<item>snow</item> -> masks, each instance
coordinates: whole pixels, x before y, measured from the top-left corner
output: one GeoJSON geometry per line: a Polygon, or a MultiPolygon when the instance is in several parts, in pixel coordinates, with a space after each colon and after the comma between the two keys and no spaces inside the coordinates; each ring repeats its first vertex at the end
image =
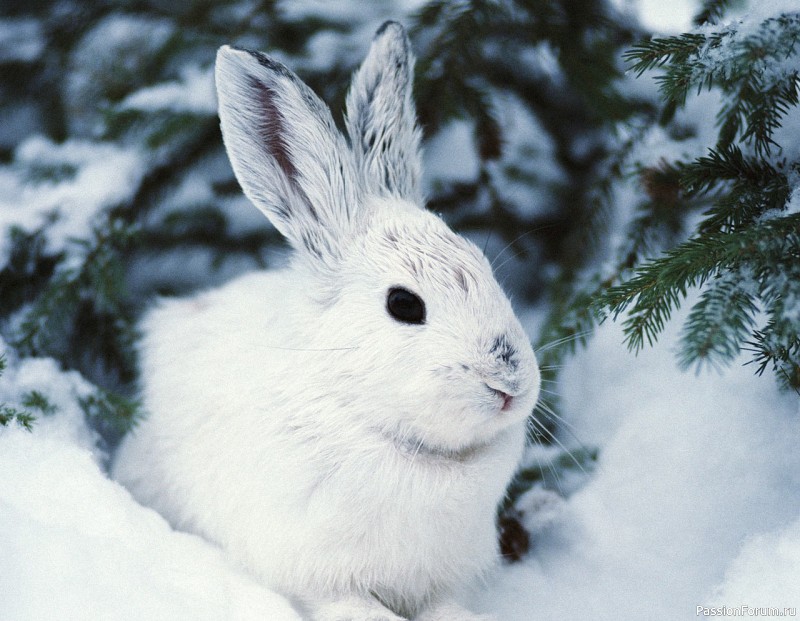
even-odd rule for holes
{"type": "Polygon", "coordinates": [[[723,374],[690,375],[677,371],[673,353],[681,317],[661,344],[634,357],[625,351],[618,325],[604,325],[586,350],[568,364],[560,384],[567,423],[583,445],[600,447],[599,465],[585,486],[568,499],[558,522],[535,539],[533,555],[524,564],[504,569],[482,600],[484,609],[496,609],[504,621],[527,620],[534,609],[538,619],[686,619],[695,617],[697,605],[800,606],[797,587],[781,591],[780,584],[796,584],[800,569],[797,545],[798,518],[800,514],[800,454],[795,450],[800,436],[800,412],[796,395],[778,393],[772,385],[753,375],[751,367],[734,366],[723,374]],[[770,561],[769,573],[761,568],[770,561]]]}
{"type": "Polygon", "coordinates": [[[800,518],[786,526],[753,536],[746,541],[739,554],[730,565],[723,580],[714,590],[708,601],[711,606],[718,606],[733,602],[748,602],[761,605],[767,602],[776,602],[783,608],[785,602],[794,607],[800,602],[800,582],[797,578],[798,567],[800,567],[800,518]]]}
{"type": "Polygon", "coordinates": [[[40,22],[31,18],[7,18],[0,20],[0,63],[10,62],[31,62],[37,60],[45,49],[45,42],[40,22]]]}
{"type": "MultiPolygon", "coordinates": [[[[55,361],[51,359],[25,359],[21,361],[16,360],[4,341],[0,338],[0,356],[4,355],[8,366],[0,377],[0,404],[11,405],[19,408],[25,394],[35,390],[41,391],[43,386],[47,387],[46,397],[51,404],[57,408],[58,415],[43,418],[36,427],[38,437],[43,440],[53,437],[57,437],[67,444],[81,450],[89,450],[95,446],[98,437],[83,424],[83,415],[77,401],[91,394],[94,390],[93,386],[74,371],[62,372],[55,361]]],[[[3,480],[4,485],[11,482],[3,480]]]]}
{"type": "MultiPolygon", "coordinates": [[[[799,606],[800,558],[800,415],[796,395],[778,393],[769,380],[753,376],[751,367],[734,366],[722,374],[679,373],[673,354],[679,319],[657,347],[633,356],[624,349],[618,325],[603,325],[588,347],[566,365],[559,387],[570,432],[583,446],[601,448],[597,467],[584,486],[560,503],[536,489],[525,502],[538,508],[527,524],[535,534],[533,552],[523,563],[502,568],[472,600],[473,606],[507,621],[529,621],[534,610],[538,621],[573,619],[695,619],[696,606],[799,606]]],[[[25,360],[13,362],[0,381],[0,402],[15,402],[26,386],[49,385],[59,413],[39,420],[33,433],[15,428],[0,428],[0,590],[7,595],[0,602],[0,619],[64,618],[155,619],[298,619],[285,601],[240,573],[218,550],[194,536],[173,531],[157,514],[136,504],[100,467],[103,460],[75,406],[76,395],[89,388],[77,374],[60,372],[53,361],[25,360]]]]}
{"type": "Polygon", "coordinates": [[[425,4],[424,0],[394,0],[390,2],[370,0],[351,0],[347,2],[331,2],[327,0],[292,0],[278,3],[279,9],[285,19],[301,23],[308,20],[316,20],[337,25],[346,24],[351,32],[343,32],[341,28],[322,29],[307,41],[303,55],[293,58],[271,50],[274,57],[290,66],[301,75],[305,72],[321,71],[336,65],[343,67],[355,67],[361,60],[366,50],[364,42],[370,41],[376,30],[384,21],[393,20],[404,21],[403,17],[419,9],[425,4]]]}
{"type": "MultiPolygon", "coordinates": [[[[494,107],[503,143],[503,157],[498,161],[486,162],[486,169],[506,206],[525,218],[534,214],[547,212],[555,202],[548,189],[564,182],[564,174],[556,162],[555,145],[538,121],[513,95],[501,93],[495,97],[494,107]]],[[[476,147],[474,122],[460,119],[451,121],[439,130],[423,144],[425,191],[430,195],[451,184],[473,183],[478,179],[482,165],[476,147]]]]}
{"type": "Polygon", "coordinates": [[[692,26],[692,17],[699,7],[699,0],[672,0],[668,2],[661,0],[612,0],[612,4],[623,11],[636,16],[644,27],[652,31],[663,34],[675,34],[689,31],[692,26]]]}
{"type": "Polygon", "coordinates": [[[794,215],[800,212],[800,180],[796,179],[797,175],[795,175],[794,183],[791,184],[794,188],[787,203],[785,214],[788,215],[794,215]]]}
{"type": "Polygon", "coordinates": [[[474,123],[463,120],[456,120],[450,122],[427,141],[424,146],[424,159],[425,181],[428,186],[426,190],[429,194],[439,184],[459,182],[468,183],[474,181],[477,177],[481,166],[474,142],[474,123]]]}
{"type": "Polygon", "coordinates": [[[782,14],[797,13],[800,8],[796,0],[751,0],[743,6],[733,6],[731,11],[726,13],[725,19],[721,21],[720,26],[725,27],[733,23],[737,24],[741,29],[741,34],[747,37],[757,32],[763,21],[776,17],[782,14]]]}
{"type": "Polygon", "coordinates": [[[39,427],[34,435],[16,428],[2,432],[0,495],[0,551],[2,558],[0,618],[18,621],[47,619],[210,619],[299,619],[286,602],[229,566],[215,548],[192,536],[172,531],[162,517],[136,504],[124,490],[104,476],[90,453],[58,437],[49,438],[39,427]]]}
{"type": "Polygon", "coordinates": [[[313,18],[345,23],[352,22],[361,22],[367,19],[375,20],[380,19],[388,19],[397,15],[406,15],[419,8],[424,4],[424,0],[399,0],[393,3],[377,2],[373,0],[352,0],[348,2],[330,2],[326,0],[292,0],[280,2],[280,9],[286,18],[295,21],[300,21],[304,19],[313,18]]]}
{"type": "MultiPolygon", "coordinates": [[[[53,254],[63,251],[71,239],[90,239],[93,225],[104,209],[121,203],[136,191],[146,171],[146,164],[141,153],[134,148],[124,148],[108,143],[97,143],[79,140],[70,140],[58,145],[45,137],[34,136],[22,143],[16,151],[15,162],[17,168],[29,167],[46,171],[57,171],[52,175],[43,174],[43,179],[25,179],[13,166],[0,168],[0,231],[5,231],[13,226],[30,233],[44,226],[48,227],[46,251],[53,254]]],[[[6,264],[11,241],[4,235],[0,240],[0,266],[6,264]]]]}
{"type": "Polygon", "coordinates": [[[70,53],[68,70],[64,83],[67,118],[71,135],[94,137],[101,133],[105,124],[104,113],[112,93],[119,91],[121,87],[129,88],[137,86],[146,73],[148,64],[157,51],[162,49],[175,34],[175,27],[165,19],[146,19],[130,15],[111,13],[100,21],[82,37],[81,41],[70,53]]]}
{"type": "MultiPolygon", "coordinates": [[[[56,415],[39,417],[32,433],[18,427],[0,428],[0,591],[0,619],[18,621],[103,619],[108,620],[259,620],[292,621],[300,619],[288,603],[227,563],[219,550],[195,536],[173,531],[160,515],[135,503],[125,489],[108,479],[101,466],[105,456],[95,448],[95,434],[85,425],[77,400],[94,388],[75,372],[64,372],[50,359],[28,359],[11,361],[0,381],[0,403],[17,404],[26,390],[47,386],[47,399],[58,408],[56,415]]],[[[0,352],[6,348],[0,340],[0,352]]]]}
{"type": "MultiPolygon", "coordinates": [[[[542,126],[540,122],[517,98],[510,94],[498,94],[496,98],[497,119],[500,126],[503,143],[503,158],[498,162],[490,164],[489,171],[499,195],[507,207],[523,218],[529,218],[551,211],[557,199],[549,189],[565,184],[565,176],[559,165],[554,141],[542,126]]],[[[539,48],[539,70],[546,70],[547,61],[546,46],[539,48]]]]}
{"type": "Polygon", "coordinates": [[[214,74],[213,67],[207,68],[202,68],[195,66],[190,66],[182,68],[180,80],[143,88],[129,95],[119,106],[123,109],[131,109],[150,112],[158,110],[167,109],[177,112],[187,112],[208,115],[216,115],[217,105],[214,83],[214,74]]]}

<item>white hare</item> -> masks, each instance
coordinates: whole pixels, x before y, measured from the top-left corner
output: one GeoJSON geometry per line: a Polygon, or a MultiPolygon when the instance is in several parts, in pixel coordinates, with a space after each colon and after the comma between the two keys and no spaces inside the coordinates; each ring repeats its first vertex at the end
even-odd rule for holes
{"type": "Polygon", "coordinates": [[[530,344],[482,253],[422,207],[419,138],[411,92],[413,58],[402,26],[390,21],[379,29],[364,62],[354,77],[347,101],[348,141],[338,132],[327,107],[288,68],[258,52],[222,47],[217,56],[216,76],[223,134],[230,160],[244,192],[294,247],[293,260],[286,269],[252,274],[190,299],[162,301],[144,320],[141,353],[143,397],[149,416],[124,442],[115,458],[114,475],[142,502],[156,508],[178,528],[201,534],[270,586],[286,594],[313,620],[388,620],[464,621],[481,618],[454,605],[452,595],[497,563],[495,512],[525,446],[525,420],[538,397],[539,373],[530,344]]]}

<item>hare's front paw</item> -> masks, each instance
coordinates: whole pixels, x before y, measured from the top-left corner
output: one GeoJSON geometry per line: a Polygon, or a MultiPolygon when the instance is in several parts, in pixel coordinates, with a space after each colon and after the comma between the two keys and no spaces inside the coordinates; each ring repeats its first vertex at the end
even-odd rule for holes
{"type": "Polygon", "coordinates": [[[311,616],[312,621],[408,621],[404,617],[400,617],[373,599],[365,599],[353,596],[340,599],[322,602],[317,602],[313,609],[311,616]]]}
{"type": "Polygon", "coordinates": [[[468,611],[455,603],[447,602],[432,607],[426,610],[416,617],[414,621],[497,621],[495,616],[489,615],[479,615],[468,611]]]}

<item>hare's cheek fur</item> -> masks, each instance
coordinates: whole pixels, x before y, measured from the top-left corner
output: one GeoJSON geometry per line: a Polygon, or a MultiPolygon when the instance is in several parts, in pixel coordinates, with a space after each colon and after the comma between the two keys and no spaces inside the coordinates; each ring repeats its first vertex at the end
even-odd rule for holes
{"type": "Polygon", "coordinates": [[[514,368],[491,352],[492,338],[481,337],[481,321],[465,329],[432,316],[428,324],[417,326],[398,325],[384,310],[383,288],[358,283],[345,289],[338,301],[325,312],[318,326],[324,337],[314,343],[314,348],[335,350],[333,355],[324,355],[329,364],[325,376],[331,379],[324,389],[347,407],[357,423],[409,442],[421,442],[431,446],[457,450],[491,441],[500,431],[523,421],[533,408],[538,388],[538,372],[530,346],[522,337],[514,355],[514,368]],[[501,387],[513,394],[508,405],[499,391],[501,387]],[[353,318],[342,325],[342,317],[353,318]],[[487,382],[499,388],[494,390],[487,382]]]}
{"type": "Polygon", "coordinates": [[[396,435],[431,446],[457,450],[494,441],[496,436],[503,430],[523,422],[532,410],[538,390],[538,374],[533,370],[526,379],[526,384],[516,396],[512,397],[510,406],[503,410],[506,400],[486,384],[484,379],[469,365],[462,363],[434,363],[420,364],[417,369],[410,369],[402,376],[407,382],[408,393],[395,395],[385,401],[389,405],[387,423],[396,430],[396,435]]]}

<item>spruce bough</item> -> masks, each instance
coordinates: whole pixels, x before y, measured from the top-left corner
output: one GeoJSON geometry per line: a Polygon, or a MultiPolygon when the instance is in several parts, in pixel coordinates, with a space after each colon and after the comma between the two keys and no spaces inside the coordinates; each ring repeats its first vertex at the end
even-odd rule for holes
{"type": "Polygon", "coordinates": [[[633,46],[624,56],[637,76],[656,68],[662,101],[661,124],[666,127],[694,93],[716,88],[720,95],[717,142],[707,147],[707,154],[692,160],[663,161],[657,165],[635,170],[648,197],[640,207],[640,216],[630,224],[628,242],[621,250],[614,274],[604,279],[594,277],[591,292],[580,291],[561,331],[585,329],[595,321],[622,317],[626,343],[635,352],[655,342],[676,309],[695,291],[699,291],[683,326],[678,360],[683,367],[722,366],[747,351],[758,374],[771,370],[782,387],[800,391],[800,155],[790,132],[781,132],[785,118],[798,115],[800,80],[800,12],[765,19],[754,28],[745,22],[730,25],[709,34],[693,33],[654,39],[633,46]],[[656,253],[649,242],[671,219],[677,229],[689,229],[688,238],[656,253]]]}

